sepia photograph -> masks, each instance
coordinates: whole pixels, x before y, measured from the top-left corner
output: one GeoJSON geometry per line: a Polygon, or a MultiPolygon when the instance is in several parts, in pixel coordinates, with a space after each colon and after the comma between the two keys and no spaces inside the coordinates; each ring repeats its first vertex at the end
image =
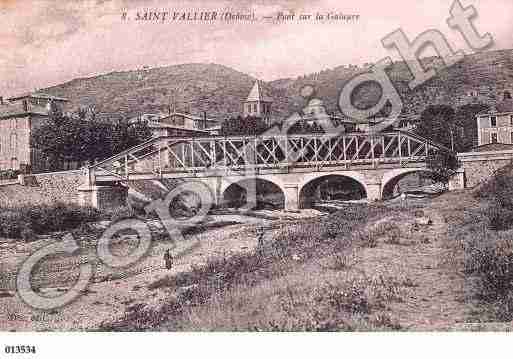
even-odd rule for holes
{"type": "Polygon", "coordinates": [[[314,345],[314,332],[330,332],[331,339],[352,341],[350,333],[363,332],[367,344],[386,334],[413,340],[422,334],[506,333],[513,328],[513,8],[512,0],[352,1],[328,0],[0,0],[0,358],[67,355],[48,343],[56,338],[77,350],[115,333],[125,350],[147,340],[167,341],[193,331],[189,346],[200,347],[219,332],[228,340],[249,334],[237,345],[264,350],[261,331],[278,342],[295,332],[295,341],[314,345]]]}

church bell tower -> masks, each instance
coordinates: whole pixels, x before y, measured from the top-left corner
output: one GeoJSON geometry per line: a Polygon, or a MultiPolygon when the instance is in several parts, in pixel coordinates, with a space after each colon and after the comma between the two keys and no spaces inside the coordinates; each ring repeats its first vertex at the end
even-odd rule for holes
{"type": "Polygon", "coordinates": [[[266,96],[263,92],[260,85],[259,81],[257,80],[254,85],[247,98],[243,105],[243,116],[246,117],[252,116],[261,118],[265,123],[269,125],[271,121],[271,111],[272,99],[266,96]]]}

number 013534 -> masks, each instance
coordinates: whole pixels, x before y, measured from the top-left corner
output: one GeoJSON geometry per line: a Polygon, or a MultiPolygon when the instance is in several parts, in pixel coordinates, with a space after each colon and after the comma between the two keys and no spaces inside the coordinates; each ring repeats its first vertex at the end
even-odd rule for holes
{"type": "Polygon", "coordinates": [[[4,348],[4,352],[7,354],[36,354],[36,347],[33,345],[6,345],[4,348]]]}

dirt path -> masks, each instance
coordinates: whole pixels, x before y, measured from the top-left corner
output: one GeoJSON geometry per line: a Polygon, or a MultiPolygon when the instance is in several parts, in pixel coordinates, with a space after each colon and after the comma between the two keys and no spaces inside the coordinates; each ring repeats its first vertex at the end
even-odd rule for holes
{"type": "Polygon", "coordinates": [[[470,309],[465,302],[465,283],[460,268],[454,259],[455,254],[446,238],[447,225],[436,207],[429,206],[423,210],[425,215],[431,219],[432,225],[412,235],[401,244],[393,244],[379,243],[378,248],[366,248],[362,250],[360,261],[362,270],[369,275],[382,275],[401,279],[411,284],[404,288],[403,301],[390,303],[388,308],[392,316],[404,329],[424,331],[449,330],[459,326],[464,323],[470,309]]]}

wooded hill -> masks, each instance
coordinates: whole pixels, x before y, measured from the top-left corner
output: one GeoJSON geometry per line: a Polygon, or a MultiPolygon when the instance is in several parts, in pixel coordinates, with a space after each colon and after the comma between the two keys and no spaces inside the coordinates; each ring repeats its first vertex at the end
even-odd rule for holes
{"type": "MultiPolygon", "coordinates": [[[[242,110],[241,104],[249,92],[256,78],[225,66],[214,64],[184,64],[175,66],[111,73],[88,78],[80,78],[39,91],[71,99],[70,110],[83,106],[95,106],[96,112],[114,118],[135,116],[142,113],[167,112],[170,104],[176,103],[178,110],[199,114],[206,112],[209,117],[223,119],[239,115],[242,110]]],[[[412,91],[407,86],[412,77],[404,62],[396,62],[386,70],[404,101],[403,117],[415,120],[426,106],[434,104],[448,104],[454,107],[469,103],[483,103],[492,105],[501,100],[504,90],[513,90],[513,49],[471,55],[452,67],[441,70],[437,77],[412,91]]],[[[340,66],[333,69],[326,69],[314,74],[263,83],[264,90],[274,99],[273,113],[276,118],[282,118],[304,106],[306,101],[300,96],[300,89],[306,84],[316,87],[317,96],[323,100],[329,111],[336,112],[339,92],[348,80],[366,69],[353,66],[340,66]]],[[[372,103],[381,92],[374,85],[357,92],[354,100],[361,105],[372,103]]],[[[428,58],[423,61],[428,65],[444,65],[439,58],[428,58]]]]}

